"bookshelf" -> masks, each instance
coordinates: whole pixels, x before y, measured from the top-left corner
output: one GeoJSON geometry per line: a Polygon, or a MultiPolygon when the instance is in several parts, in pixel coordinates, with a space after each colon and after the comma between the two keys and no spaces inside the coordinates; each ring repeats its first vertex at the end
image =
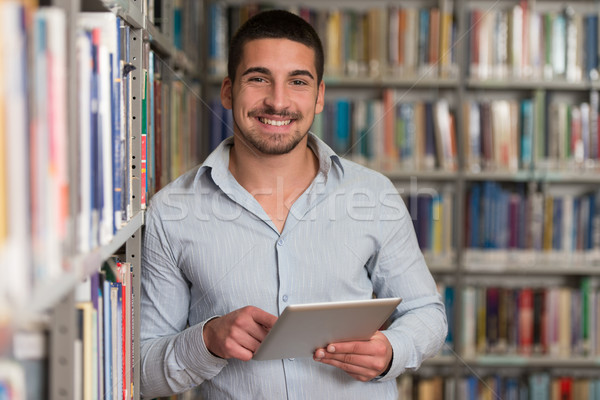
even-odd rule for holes
{"type": "MultiPolygon", "coordinates": [[[[586,28],[593,32],[597,1],[562,2],[557,0],[517,1],[453,0],[408,1],[399,6],[389,1],[309,0],[294,9],[313,20],[323,38],[329,12],[335,12],[335,24],[355,23],[369,45],[358,48],[340,34],[330,43],[341,43],[326,69],[327,101],[334,111],[337,104],[377,113],[364,131],[335,150],[386,173],[408,199],[442,194],[441,199],[451,199],[444,214],[451,221],[436,228],[444,230],[446,247],[423,248],[429,265],[444,292],[452,293],[450,315],[454,349],[426,362],[420,370],[399,380],[402,392],[434,397],[441,386],[447,398],[470,398],[478,384],[498,394],[526,386],[534,393],[577,384],[598,385],[593,373],[599,362],[598,355],[561,357],[542,354],[465,354],[465,289],[497,286],[512,289],[529,287],[577,289],[586,280],[597,293],[599,278],[596,239],[591,239],[592,249],[564,255],[548,249],[525,253],[467,245],[470,194],[475,186],[493,182],[506,191],[540,194],[542,199],[598,193],[598,152],[591,151],[593,135],[571,153],[546,149],[545,134],[572,135],[571,131],[554,130],[550,104],[570,119],[586,108],[597,122],[599,82],[596,69],[583,55],[595,53],[586,28]],[[530,153],[524,155],[520,145],[512,163],[505,164],[491,153],[469,153],[471,119],[462,109],[467,102],[481,113],[483,103],[510,120],[524,103],[533,108],[530,153]],[[441,130],[455,138],[447,153],[430,153],[396,143],[393,150],[374,140],[360,147],[352,145],[360,138],[386,138],[388,111],[398,105],[398,115],[430,112],[437,125],[426,126],[426,120],[394,116],[390,123],[403,122],[401,143],[417,143],[417,136],[441,130]],[[565,29],[563,62],[519,47],[513,21],[534,15],[541,29],[545,21],[556,21],[556,29],[565,29]],[[439,40],[420,58],[425,34],[417,31],[419,11],[436,21],[439,40]],[[401,17],[411,34],[392,52],[386,30],[393,22],[399,31],[401,17]],[[507,37],[493,37],[494,23],[507,37]],[[488,43],[488,52],[474,42],[488,43]],[[344,48],[349,58],[336,53],[344,48]],[[440,109],[434,107],[441,99],[445,102],[440,109]],[[567,33],[575,31],[575,41],[567,33]],[[398,14],[398,21],[387,19],[398,14]]],[[[0,269],[9,276],[0,286],[0,385],[9,381],[22,388],[25,374],[40,370],[39,381],[28,388],[54,399],[77,399],[81,385],[76,344],[79,327],[76,311],[81,282],[94,275],[113,254],[133,267],[133,293],[139,293],[140,253],[145,204],[155,191],[203,158],[221,136],[197,133],[212,131],[207,104],[217,95],[223,72],[225,31],[212,38],[213,24],[227,22],[227,10],[258,10],[242,0],[187,2],[172,0],[54,0],[46,2],[62,11],[64,22],[64,102],[62,112],[64,127],[62,170],[68,181],[68,216],[46,229],[61,240],[41,243],[52,248],[50,258],[33,249],[31,232],[22,229],[30,218],[25,207],[33,194],[17,181],[30,182],[27,143],[15,141],[15,130],[28,138],[27,125],[34,116],[24,112],[28,105],[43,106],[25,92],[12,93],[18,80],[0,79],[0,146],[3,164],[0,170],[0,269]],[[124,223],[108,237],[81,250],[81,229],[77,222],[82,191],[80,147],[81,99],[77,80],[79,11],[115,14],[129,32],[129,39],[122,42],[129,51],[117,57],[131,66],[126,123],[131,145],[126,160],[131,199],[124,223]],[[54,272],[39,276],[33,267],[55,262],[54,272]],[[31,269],[9,269],[13,265],[32,265],[31,269]]],[[[0,50],[16,56],[0,60],[0,76],[30,78],[37,94],[34,67],[7,63],[5,59],[20,60],[33,45],[23,40],[34,28],[12,36],[19,27],[9,23],[9,14],[18,18],[23,9],[0,12],[0,50]],[[31,69],[30,76],[14,73],[31,69]],[[7,42],[8,35],[22,39],[7,42]]],[[[138,398],[139,370],[132,368],[133,398],[138,398]]],[[[324,117],[319,122],[322,134],[335,129],[324,117]]],[[[140,345],[134,334],[131,348],[135,364],[140,345]]],[[[140,311],[135,295],[132,306],[134,315],[140,311]]],[[[588,237],[595,238],[599,230],[594,224],[588,237]]],[[[60,192],[49,200],[60,206],[60,192]]],[[[530,41],[542,47],[543,35],[530,41]]],[[[139,321],[133,318],[133,332],[139,331],[139,321]]],[[[36,7],[31,6],[26,15],[33,16],[36,7]]],[[[51,211],[42,214],[54,222],[51,211]]]]}
{"type": "Polygon", "coordinates": [[[196,80],[199,69],[201,8],[194,4],[186,5],[173,1],[154,2],[131,0],[55,0],[43,2],[0,2],[3,28],[0,32],[0,155],[0,196],[1,202],[0,269],[5,277],[0,287],[0,397],[11,399],[67,399],[117,397],[116,391],[123,391],[123,398],[139,398],[139,320],[134,317],[139,314],[141,242],[145,208],[150,196],[169,180],[199,162],[203,144],[199,139],[200,119],[199,102],[193,100],[199,91],[196,80]],[[116,273],[113,289],[105,290],[109,274],[116,273]],[[164,102],[156,102],[155,89],[163,95],[164,102]],[[155,154],[162,155],[168,164],[156,161],[155,154]],[[106,334],[111,318],[114,336],[106,334]],[[115,293],[114,309],[108,293],[115,293]],[[110,346],[114,360],[106,355],[110,346]],[[171,129],[177,129],[178,135],[170,135],[171,129]]]}
{"type": "MultiPolygon", "coordinates": [[[[576,293],[584,280],[597,294],[598,280],[597,242],[565,246],[565,235],[557,239],[553,249],[549,235],[545,247],[510,246],[496,242],[507,232],[491,231],[492,244],[472,246],[468,239],[473,187],[492,184],[508,198],[521,190],[525,202],[529,193],[543,202],[591,195],[599,190],[598,153],[589,149],[597,143],[597,128],[579,136],[582,121],[597,121],[598,99],[597,31],[598,3],[594,1],[561,2],[553,0],[505,1],[465,0],[397,3],[382,1],[332,1],[276,2],[308,19],[320,34],[327,52],[335,52],[325,74],[326,103],[349,107],[353,116],[372,106],[375,115],[365,136],[371,138],[371,155],[358,144],[364,137],[360,118],[341,121],[350,144],[339,146],[336,136],[326,136],[326,132],[338,129],[335,112],[318,117],[313,127],[340,154],[382,171],[395,183],[411,209],[411,196],[451,193],[450,250],[436,254],[424,247],[425,256],[443,294],[450,287],[453,291],[450,319],[453,336],[452,349],[427,362],[409,379],[399,378],[399,390],[407,396],[425,396],[419,398],[505,398],[509,390],[528,391],[547,399],[557,386],[575,387],[574,381],[588,388],[598,384],[592,373],[598,364],[599,354],[560,356],[541,354],[522,355],[480,352],[465,354],[465,288],[501,287],[510,289],[533,288],[539,289],[564,288],[576,293]],[[415,131],[427,134],[423,121],[403,119],[399,105],[418,107],[417,103],[434,104],[439,100],[445,101],[453,119],[455,169],[434,153],[434,163],[419,164],[418,144],[411,152],[396,143],[390,155],[385,124],[389,114],[394,114],[393,124],[416,124],[415,131]],[[402,9],[413,10],[399,16],[405,28],[416,22],[405,22],[416,12],[437,10],[451,14],[452,41],[435,45],[448,49],[442,69],[442,52],[436,54],[428,47],[430,59],[419,57],[419,31],[407,34],[415,43],[401,45],[388,29],[399,29],[394,14],[402,9]],[[364,42],[384,44],[363,55],[343,36],[349,27],[358,31],[353,40],[365,30],[364,42]],[[550,142],[568,138],[573,148],[562,148],[550,142]],[[525,147],[522,141],[524,127],[531,129],[525,147]],[[367,27],[355,23],[356,15],[364,16],[367,27]],[[378,21],[376,33],[367,28],[370,21],[378,21]],[[405,52],[403,57],[388,47],[390,43],[405,52]],[[476,114],[465,111],[466,105],[477,106],[476,114]],[[438,397],[431,385],[445,392],[445,397],[438,397]],[[554,50],[548,43],[552,33],[555,39],[554,50]],[[530,109],[525,121],[521,108],[530,109]]],[[[206,1],[205,13],[212,16],[207,28],[207,39],[222,47],[207,48],[208,72],[205,82],[207,99],[216,98],[222,77],[226,38],[245,17],[261,8],[255,2],[231,1],[206,1]]],[[[405,125],[392,133],[398,140],[409,140],[405,125]]],[[[478,216],[491,215],[507,205],[495,205],[496,209],[479,209],[478,216]]],[[[541,213],[541,238],[552,217],[541,213]]],[[[596,228],[589,227],[588,239],[596,236],[596,228]]],[[[226,130],[219,126],[215,143],[226,130]]],[[[448,28],[439,23],[438,33],[448,28]]],[[[414,225],[419,237],[418,216],[414,225]]],[[[207,130],[212,130],[207,116],[207,130]]]]}

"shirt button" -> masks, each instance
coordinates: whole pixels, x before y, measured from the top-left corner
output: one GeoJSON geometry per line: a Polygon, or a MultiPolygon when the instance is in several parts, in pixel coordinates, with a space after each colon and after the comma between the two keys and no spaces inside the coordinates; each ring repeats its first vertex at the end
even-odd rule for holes
{"type": "Polygon", "coordinates": [[[288,297],[287,295],[283,295],[282,299],[285,303],[286,301],[287,303],[288,297]]]}
{"type": "Polygon", "coordinates": [[[295,358],[290,358],[287,360],[291,361],[295,361],[295,358]]]}
{"type": "Polygon", "coordinates": [[[278,245],[281,246],[283,245],[285,241],[283,239],[279,239],[277,242],[278,245]]]}

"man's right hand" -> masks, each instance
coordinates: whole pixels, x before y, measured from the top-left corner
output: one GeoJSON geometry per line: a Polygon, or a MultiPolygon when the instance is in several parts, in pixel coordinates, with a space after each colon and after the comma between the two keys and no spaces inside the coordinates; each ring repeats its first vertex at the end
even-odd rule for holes
{"type": "Polygon", "coordinates": [[[253,306],[247,306],[220,317],[212,319],[205,324],[203,331],[204,342],[210,352],[219,357],[226,359],[235,358],[244,361],[250,360],[269,331],[276,321],[277,317],[258,308],[253,306]]]}

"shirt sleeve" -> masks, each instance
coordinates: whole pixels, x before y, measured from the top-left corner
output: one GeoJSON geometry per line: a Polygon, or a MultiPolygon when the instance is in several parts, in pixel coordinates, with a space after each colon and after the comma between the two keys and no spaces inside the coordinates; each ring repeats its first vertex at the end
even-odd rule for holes
{"type": "Polygon", "coordinates": [[[187,328],[190,298],[189,283],[178,266],[173,248],[169,244],[168,235],[165,231],[156,211],[151,206],[147,213],[142,249],[140,314],[141,330],[140,334],[141,344],[141,393],[143,398],[163,396],[185,391],[217,375],[228,362],[212,355],[207,349],[203,339],[202,330],[206,321],[187,328]]]}
{"type": "Polygon", "coordinates": [[[438,292],[433,278],[427,266],[420,250],[409,213],[393,185],[386,203],[388,209],[380,215],[380,230],[382,241],[379,251],[370,262],[371,278],[377,297],[402,297],[402,301],[392,316],[390,326],[383,332],[391,343],[394,353],[391,368],[381,381],[394,379],[406,370],[418,368],[425,359],[436,355],[444,344],[448,329],[444,304],[438,292]]]}

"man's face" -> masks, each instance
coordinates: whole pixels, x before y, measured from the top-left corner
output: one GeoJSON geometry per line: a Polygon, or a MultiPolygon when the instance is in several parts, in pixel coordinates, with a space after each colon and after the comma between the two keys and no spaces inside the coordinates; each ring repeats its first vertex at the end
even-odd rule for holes
{"type": "Polygon", "coordinates": [[[243,55],[237,69],[234,84],[229,78],[225,78],[221,90],[221,99],[224,106],[232,110],[236,135],[254,150],[264,154],[276,155],[288,153],[305,138],[316,114],[323,110],[324,83],[317,84],[314,51],[305,45],[286,39],[259,39],[250,41],[244,45],[243,55]]]}

